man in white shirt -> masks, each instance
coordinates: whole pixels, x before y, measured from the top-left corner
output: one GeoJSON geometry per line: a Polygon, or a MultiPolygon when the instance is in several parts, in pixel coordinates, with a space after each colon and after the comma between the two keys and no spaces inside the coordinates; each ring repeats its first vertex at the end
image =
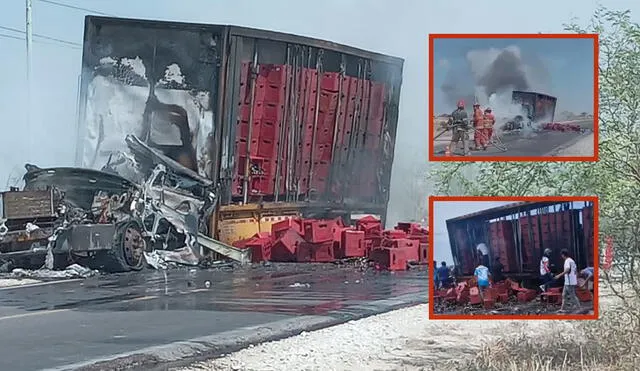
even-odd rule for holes
{"type": "Polygon", "coordinates": [[[563,249],[561,252],[561,256],[564,261],[564,268],[563,272],[554,277],[557,280],[564,276],[564,286],[562,294],[562,303],[560,312],[564,312],[567,305],[573,306],[580,306],[580,303],[576,295],[577,279],[577,266],[574,260],[570,257],[567,249],[563,249]]]}
{"type": "Polygon", "coordinates": [[[542,291],[546,292],[553,281],[553,276],[551,272],[550,262],[549,258],[552,252],[552,250],[548,248],[544,250],[543,255],[540,261],[540,265],[539,269],[540,273],[540,278],[543,284],[539,286],[542,291]]]}
{"type": "Polygon", "coordinates": [[[488,267],[490,267],[489,250],[485,243],[481,243],[477,245],[476,249],[480,256],[481,261],[483,266],[488,267]]]}

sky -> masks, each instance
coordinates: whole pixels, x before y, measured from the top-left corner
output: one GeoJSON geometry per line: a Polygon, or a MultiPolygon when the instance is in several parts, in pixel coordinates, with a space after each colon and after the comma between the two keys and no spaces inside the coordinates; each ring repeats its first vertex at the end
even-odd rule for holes
{"type": "MultiPolygon", "coordinates": [[[[404,208],[415,206],[415,195],[406,192],[407,174],[413,173],[427,161],[428,93],[428,33],[511,33],[562,32],[563,25],[575,18],[581,24],[587,25],[597,6],[596,0],[539,0],[524,12],[522,3],[509,0],[495,0],[479,6],[476,0],[443,1],[425,0],[326,0],[321,3],[309,0],[134,0],[59,0],[54,2],[93,10],[93,12],[55,5],[51,1],[33,0],[33,31],[36,36],[33,50],[32,103],[29,110],[32,117],[31,125],[26,124],[27,103],[25,42],[23,33],[0,29],[0,69],[3,73],[0,88],[0,108],[3,132],[0,138],[0,189],[5,188],[9,175],[22,177],[25,162],[31,162],[39,166],[73,166],[75,159],[77,92],[81,60],[84,16],[90,13],[125,17],[205,23],[232,24],[299,34],[333,41],[405,58],[398,133],[391,187],[390,214],[402,216],[404,208]],[[64,40],[65,44],[49,40],[40,36],[64,40]]],[[[0,27],[25,30],[25,0],[3,0],[0,15],[0,27]]],[[[613,9],[631,9],[636,19],[640,13],[640,2],[627,0],[608,0],[605,5],[613,9]]],[[[425,190],[424,198],[431,192],[425,190]]]]}
{"type": "MultiPolygon", "coordinates": [[[[446,224],[446,220],[484,210],[509,204],[514,202],[482,201],[439,201],[434,203],[433,214],[434,252],[434,257],[437,262],[446,261],[448,265],[454,264],[453,261],[446,224]]],[[[572,209],[584,208],[585,204],[584,202],[572,202],[572,209]]]]}
{"type": "MultiPolygon", "coordinates": [[[[544,69],[548,75],[549,81],[545,83],[543,89],[539,87],[535,90],[558,97],[557,108],[558,112],[565,110],[576,113],[593,111],[593,90],[594,72],[593,39],[522,39],[478,39],[466,38],[464,39],[434,39],[434,103],[436,114],[452,111],[456,102],[449,101],[442,93],[441,86],[446,82],[448,73],[454,73],[458,75],[460,80],[473,84],[473,76],[467,58],[467,53],[474,50],[503,49],[514,46],[520,50],[522,60],[529,64],[534,64],[544,69]]],[[[538,82],[533,79],[532,86],[538,82]]]]}

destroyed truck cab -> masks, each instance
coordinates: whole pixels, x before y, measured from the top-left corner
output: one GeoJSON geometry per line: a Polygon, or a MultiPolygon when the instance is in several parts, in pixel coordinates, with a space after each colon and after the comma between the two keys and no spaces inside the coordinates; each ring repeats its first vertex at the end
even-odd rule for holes
{"type": "Polygon", "coordinates": [[[63,268],[74,263],[107,272],[119,272],[142,269],[145,265],[145,254],[155,250],[173,250],[186,247],[198,259],[200,255],[197,240],[198,233],[206,231],[206,217],[215,201],[215,196],[212,192],[212,183],[143,143],[134,136],[129,136],[125,139],[135,157],[126,161],[109,162],[102,171],[82,168],[53,168],[43,169],[26,164],[25,185],[23,191],[13,190],[2,194],[2,222],[0,226],[0,260],[6,264],[35,268],[45,265],[48,269],[63,268]],[[118,170],[136,180],[128,179],[118,174],[118,170]]]}

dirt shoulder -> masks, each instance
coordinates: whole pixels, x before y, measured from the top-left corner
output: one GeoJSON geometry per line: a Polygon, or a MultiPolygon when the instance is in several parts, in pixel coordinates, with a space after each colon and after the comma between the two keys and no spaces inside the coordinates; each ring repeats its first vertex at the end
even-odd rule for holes
{"type": "MultiPolygon", "coordinates": [[[[178,370],[182,371],[203,370],[289,370],[295,369],[314,370],[351,370],[356,369],[379,370],[448,370],[453,364],[466,360],[470,361],[487,351],[487,346],[492,346],[510,337],[526,334],[534,339],[552,334],[570,334],[574,338],[580,338],[576,330],[582,321],[544,320],[511,321],[493,320],[429,320],[427,303],[316,331],[273,342],[260,344],[220,358],[197,363],[178,370]]],[[[605,291],[601,296],[600,307],[610,307],[616,300],[605,291]]]]}

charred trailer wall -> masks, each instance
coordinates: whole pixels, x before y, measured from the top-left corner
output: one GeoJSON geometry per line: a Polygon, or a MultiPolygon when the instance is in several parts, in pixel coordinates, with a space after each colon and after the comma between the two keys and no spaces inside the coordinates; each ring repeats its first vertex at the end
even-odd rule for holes
{"type": "Polygon", "coordinates": [[[226,28],[219,26],[175,23],[87,16],[85,23],[78,126],[77,166],[101,169],[120,152],[128,152],[124,138],[131,133],[187,167],[210,178],[213,152],[210,135],[215,124],[218,74],[221,51],[221,38],[226,28]]]}
{"type": "Polygon", "coordinates": [[[264,201],[315,202],[326,207],[344,207],[364,212],[377,210],[384,216],[387,204],[395,139],[403,61],[399,59],[318,40],[271,32],[232,27],[228,36],[228,63],[225,70],[225,97],[222,132],[216,134],[220,141],[220,179],[223,186],[223,204],[248,203],[264,201]]]}
{"type": "Polygon", "coordinates": [[[487,244],[491,237],[489,223],[483,220],[469,220],[471,221],[447,222],[447,228],[449,233],[450,239],[451,250],[457,275],[467,276],[473,274],[478,264],[478,256],[476,250],[476,246],[482,242],[487,244]]]}

